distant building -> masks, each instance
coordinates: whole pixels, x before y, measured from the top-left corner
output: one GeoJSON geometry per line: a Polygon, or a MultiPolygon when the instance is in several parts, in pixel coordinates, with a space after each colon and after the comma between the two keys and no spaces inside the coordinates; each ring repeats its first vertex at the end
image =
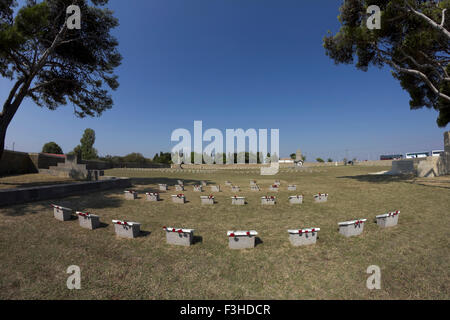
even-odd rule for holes
{"type": "Polygon", "coordinates": [[[401,160],[403,157],[403,155],[399,154],[396,154],[392,155],[382,155],[380,156],[380,160],[401,160]]]}
{"type": "Polygon", "coordinates": [[[279,158],[279,163],[289,163],[294,164],[294,160],[290,158],[281,158],[280,160],[279,158]]]}
{"type": "Polygon", "coordinates": [[[406,153],[406,159],[420,158],[424,158],[430,156],[430,152],[425,152],[425,151],[423,152],[416,152],[406,153]]]}
{"type": "Polygon", "coordinates": [[[445,151],[443,150],[432,150],[431,152],[431,156],[439,156],[443,155],[445,151]]]}

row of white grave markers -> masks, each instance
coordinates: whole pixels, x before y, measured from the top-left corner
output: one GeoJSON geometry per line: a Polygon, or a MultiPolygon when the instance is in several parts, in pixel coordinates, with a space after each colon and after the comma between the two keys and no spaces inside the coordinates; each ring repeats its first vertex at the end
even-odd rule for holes
{"type": "MultiPolygon", "coordinates": [[[[269,188],[270,191],[278,192],[282,183],[278,179],[269,188]]],[[[203,187],[207,187],[207,183],[203,180],[200,185],[194,185],[193,189],[195,193],[196,192],[203,192],[203,187]]],[[[257,185],[255,180],[250,180],[250,191],[261,191],[261,188],[257,185]]],[[[185,191],[184,187],[184,183],[182,180],[178,180],[176,185],[174,186],[176,191],[185,191]]],[[[224,184],[231,187],[231,191],[236,192],[240,192],[240,187],[236,185],[233,185],[230,181],[226,181],[224,184]]],[[[167,184],[159,184],[159,191],[167,191],[168,189],[167,184]]],[[[215,185],[211,187],[211,192],[220,192],[220,185],[215,185]]],[[[287,187],[287,191],[297,191],[297,186],[292,184],[287,187]]]]}
{"type": "MultiPolygon", "coordinates": [[[[261,205],[276,205],[276,196],[262,196],[261,199],[261,205]]],[[[304,199],[304,195],[294,195],[288,197],[289,203],[294,204],[302,204],[304,199]]],[[[186,203],[186,196],[181,193],[176,195],[171,195],[172,201],[175,203],[179,203],[183,204],[186,203]]],[[[146,195],[146,200],[155,202],[160,201],[160,197],[159,193],[155,192],[147,192],[146,195]]],[[[246,204],[245,200],[246,198],[235,195],[231,197],[232,205],[244,205],[246,204]]],[[[137,199],[138,193],[133,190],[124,190],[125,199],[129,200],[133,200],[137,199]]],[[[328,194],[317,193],[319,194],[314,195],[314,201],[318,203],[325,202],[328,200],[328,194]]],[[[215,204],[214,198],[213,194],[208,196],[200,196],[201,202],[203,204],[215,204]]]]}
{"type": "MultiPolygon", "coordinates": [[[[229,249],[239,249],[254,248],[258,232],[254,230],[248,230],[244,231],[228,231],[227,235],[229,239],[229,249]]],[[[188,246],[193,245],[194,233],[195,229],[176,228],[163,226],[166,233],[166,240],[168,244],[188,246]]],[[[291,244],[295,246],[315,245],[320,228],[305,228],[303,229],[295,229],[287,230],[291,244]]],[[[112,220],[116,235],[125,238],[137,238],[140,234],[140,223],[121,220],[112,220]]],[[[339,233],[347,237],[356,236],[360,235],[363,231],[367,219],[359,219],[357,220],[348,221],[338,223],[339,233]]],[[[88,213],[76,212],[81,227],[93,230],[100,226],[99,216],[88,213]]],[[[396,211],[380,215],[375,217],[378,226],[382,228],[397,226],[400,211],[396,211]]],[[[71,220],[72,209],[52,204],[54,211],[54,217],[61,221],[66,221],[71,220]]]]}

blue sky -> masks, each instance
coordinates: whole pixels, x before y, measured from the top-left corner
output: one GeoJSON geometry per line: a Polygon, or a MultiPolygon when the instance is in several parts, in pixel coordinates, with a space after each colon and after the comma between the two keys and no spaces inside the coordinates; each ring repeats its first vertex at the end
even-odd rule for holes
{"type": "MultiPolygon", "coordinates": [[[[438,128],[435,121],[438,114],[433,110],[423,109],[410,112],[408,95],[391,75],[388,69],[371,69],[366,73],[359,71],[353,66],[336,66],[325,54],[321,40],[328,30],[335,32],[339,29],[337,18],[340,1],[332,0],[309,1],[283,0],[110,0],[109,6],[119,19],[120,25],[114,32],[120,43],[119,49],[125,60],[117,71],[121,86],[112,94],[116,105],[99,118],[79,119],[74,116],[72,105],[63,106],[54,111],[39,108],[30,99],[24,102],[9,127],[6,140],[7,149],[24,151],[39,152],[45,142],[56,141],[67,153],[77,145],[85,128],[94,128],[97,138],[95,146],[101,155],[124,155],[131,152],[139,152],[150,157],[160,151],[170,151],[175,144],[170,141],[171,132],[179,127],[193,131],[194,120],[203,120],[203,129],[218,128],[224,132],[228,128],[280,129],[280,153],[283,158],[300,148],[310,161],[317,157],[339,159],[344,157],[364,159],[377,159],[380,154],[443,149],[443,132],[450,128],[438,128]]],[[[0,100],[5,100],[13,83],[0,78],[0,100]]]]}

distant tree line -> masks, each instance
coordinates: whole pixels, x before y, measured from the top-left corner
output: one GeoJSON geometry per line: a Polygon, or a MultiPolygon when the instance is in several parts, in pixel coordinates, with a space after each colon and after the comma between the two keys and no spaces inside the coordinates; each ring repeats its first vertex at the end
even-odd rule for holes
{"type": "Polygon", "coordinates": [[[154,164],[172,164],[171,157],[170,153],[159,152],[161,153],[155,155],[153,159],[144,157],[141,153],[134,152],[124,156],[115,156],[107,155],[104,157],[99,157],[98,160],[103,161],[110,163],[114,166],[118,166],[123,165],[128,163],[132,163],[144,166],[154,164]]]}
{"type": "MultiPolygon", "coordinates": [[[[144,157],[141,153],[134,152],[123,156],[117,156],[107,155],[103,157],[99,157],[97,149],[93,148],[96,138],[94,129],[87,128],[84,132],[79,144],[72,151],[67,154],[72,155],[77,155],[84,160],[95,160],[104,161],[116,166],[124,165],[128,163],[138,164],[143,166],[153,164],[172,164],[170,152],[161,152],[153,157],[153,159],[144,157]]],[[[42,153],[63,154],[62,148],[54,142],[49,142],[44,145],[42,149],[42,153]]]]}

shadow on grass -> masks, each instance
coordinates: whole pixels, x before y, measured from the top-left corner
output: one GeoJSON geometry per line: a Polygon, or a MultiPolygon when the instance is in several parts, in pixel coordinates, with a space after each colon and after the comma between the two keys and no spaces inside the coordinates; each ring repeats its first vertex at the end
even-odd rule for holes
{"type": "Polygon", "coordinates": [[[76,195],[36,202],[32,202],[0,208],[0,215],[9,216],[23,216],[33,214],[53,213],[53,209],[51,205],[53,204],[72,209],[74,213],[77,211],[83,212],[87,211],[94,214],[96,209],[117,208],[121,206],[125,200],[114,197],[122,190],[114,189],[106,191],[101,191],[76,195]],[[85,209],[89,207],[89,211],[85,209]]]}
{"type": "Polygon", "coordinates": [[[138,238],[141,238],[150,236],[152,232],[148,231],[141,230],[138,236],[138,238]]]}
{"type": "Polygon", "coordinates": [[[405,174],[401,175],[368,175],[346,176],[337,177],[340,179],[351,179],[356,180],[360,182],[366,182],[373,183],[386,184],[394,182],[399,182],[408,183],[412,185],[416,185],[426,187],[446,189],[450,189],[450,181],[442,180],[433,180],[433,178],[429,178],[428,177],[429,181],[423,180],[428,178],[418,178],[412,174],[405,174]],[[420,181],[417,179],[421,179],[420,181]]]}
{"type": "Polygon", "coordinates": [[[261,239],[262,238],[256,237],[255,240],[255,247],[264,243],[261,239]]]}
{"type": "Polygon", "coordinates": [[[99,226],[98,225],[97,229],[103,229],[108,227],[110,225],[104,222],[100,221],[99,226]]]}
{"type": "Polygon", "coordinates": [[[336,177],[339,179],[351,179],[356,180],[360,182],[381,183],[402,182],[407,182],[412,183],[415,177],[415,176],[411,174],[397,175],[387,175],[382,174],[378,175],[362,175],[350,176],[346,176],[336,177]]]}
{"type": "Polygon", "coordinates": [[[194,236],[193,239],[193,245],[194,245],[198,243],[198,244],[203,243],[203,237],[201,236],[194,236]]]}

